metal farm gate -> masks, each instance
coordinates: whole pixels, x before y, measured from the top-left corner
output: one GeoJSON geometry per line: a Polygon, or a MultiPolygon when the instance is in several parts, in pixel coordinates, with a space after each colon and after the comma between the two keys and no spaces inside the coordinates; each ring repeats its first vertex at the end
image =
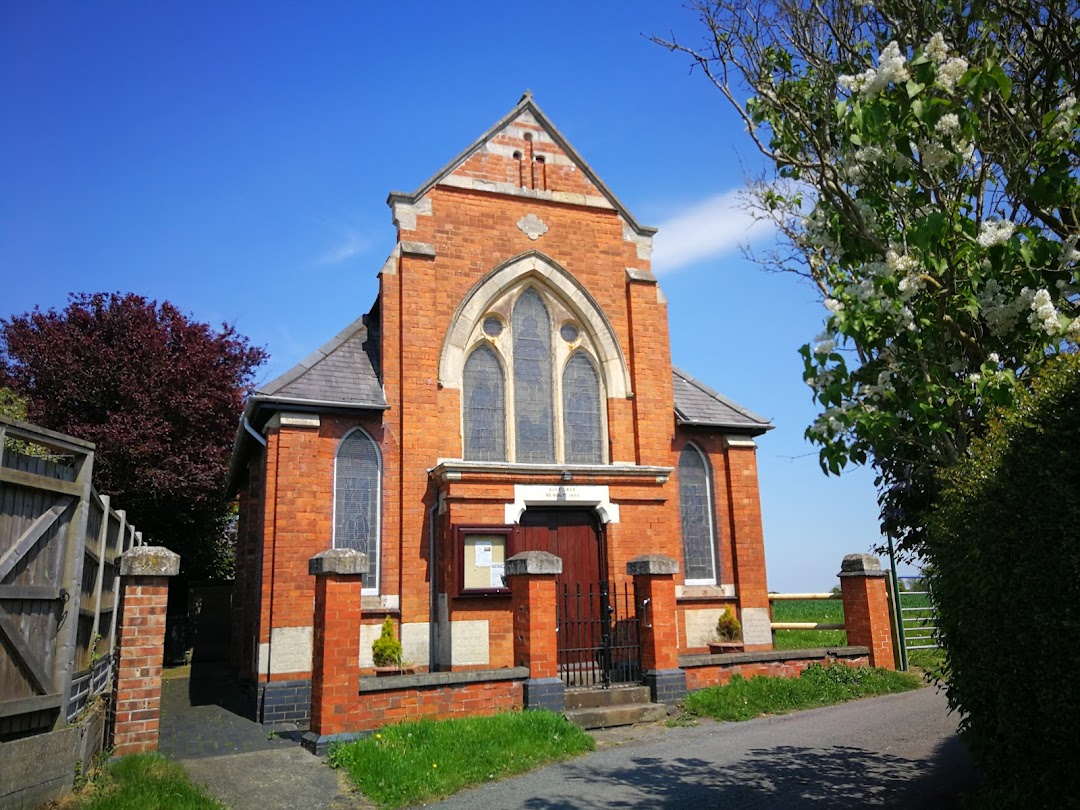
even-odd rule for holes
{"type": "Polygon", "coordinates": [[[108,500],[92,490],[93,444],[0,416],[0,741],[59,727],[74,717],[91,696],[110,689],[119,595],[119,555],[141,541],[141,536],[126,522],[125,515],[110,508],[108,500]]]}

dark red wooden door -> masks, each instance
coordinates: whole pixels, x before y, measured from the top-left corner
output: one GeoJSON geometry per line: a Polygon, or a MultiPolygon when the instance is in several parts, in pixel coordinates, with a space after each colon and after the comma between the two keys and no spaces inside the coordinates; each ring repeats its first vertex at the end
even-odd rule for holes
{"type": "Polygon", "coordinates": [[[537,550],[550,552],[561,558],[563,563],[562,573],[557,579],[557,591],[562,594],[565,585],[572,593],[580,586],[582,592],[595,591],[602,578],[603,570],[600,539],[595,513],[587,510],[541,509],[529,507],[524,513],[520,521],[516,546],[518,551],[537,550]]]}
{"type": "Polygon", "coordinates": [[[605,570],[600,530],[595,514],[585,510],[537,509],[531,507],[525,511],[518,527],[516,550],[534,550],[547,551],[560,557],[563,562],[562,574],[556,579],[557,597],[557,643],[560,674],[567,686],[588,686],[607,681],[602,663],[610,638],[606,592],[607,584],[602,582],[605,570]]]}

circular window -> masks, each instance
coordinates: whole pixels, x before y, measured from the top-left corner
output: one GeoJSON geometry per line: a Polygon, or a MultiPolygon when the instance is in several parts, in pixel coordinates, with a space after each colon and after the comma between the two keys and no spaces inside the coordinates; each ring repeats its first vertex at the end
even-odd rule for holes
{"type": "Polygon", "coordinates": [[[560,330],[561,337],[567,342],[572,343],[579,337],[579,329],[572,323],[568,322],[563,324],[560,330]]]}
{"type": "Polygon", "coordinates": [[[494,338],[499,336],[503,330],[503,324],[501,320],[494,316],[488,316],[483,323],[483,330],[486,335],[494,338]]]}

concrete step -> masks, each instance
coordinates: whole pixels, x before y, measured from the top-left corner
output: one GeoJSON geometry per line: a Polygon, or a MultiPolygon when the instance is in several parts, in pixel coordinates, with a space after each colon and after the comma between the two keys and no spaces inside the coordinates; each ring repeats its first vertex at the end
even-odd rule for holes
{"type": "Polygon", "coordinates": [[[597,708],[606,706],[623,705],[635,703],[650,703],[650,691],[648,687],[641,686],[635,687],[622,687],[606,689],[570,689],[565,692],[565,709],[574,709],[597,708]]]}
{"type": "Polygon", "coordinates": [[[570,709],[564,712],[565,717],[583,729],[598,729],[652,722],[664,719],[669,715],[666,706],[646,702],[602,707],[570,709]]]}

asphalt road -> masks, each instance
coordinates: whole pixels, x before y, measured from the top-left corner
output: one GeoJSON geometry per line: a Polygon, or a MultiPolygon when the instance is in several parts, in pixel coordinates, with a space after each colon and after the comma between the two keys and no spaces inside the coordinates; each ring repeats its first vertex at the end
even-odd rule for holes
{"type": "Polygon", "coordinates": [[[614,731],[594,754],[518,777],[461,793],[434,807],[467,810],[606,808],[852,808],[873,807],[952,808],[956,792],[976,779],[967,753],[956,737],[957,718],[948,714],[944,696],[931,687],[915,691],[741,723],[707,723],[691,728],[636,730],[629,739],[614,731]]]}

